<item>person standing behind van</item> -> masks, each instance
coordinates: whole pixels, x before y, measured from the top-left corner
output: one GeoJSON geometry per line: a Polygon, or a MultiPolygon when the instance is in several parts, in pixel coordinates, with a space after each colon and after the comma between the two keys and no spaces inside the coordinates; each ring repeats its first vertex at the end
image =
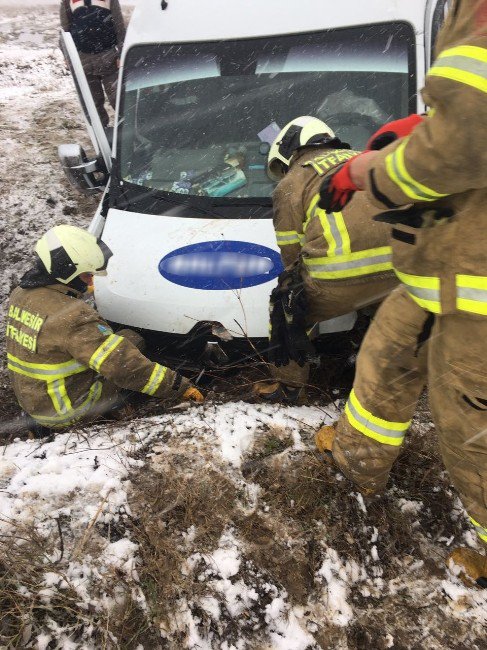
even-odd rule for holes
{"type": "Polygon", "coordinates": [[[105,106],[105,93],[111,106],[115,108],[119,58],[125,36],[125,27],[121,10],[119,0],[62,0],[60,8],[60,18],[62,29],[71,33],[75,44],[80,56],[81,61],[92,95],[103,126],[107,128],[109,119],[105,106]]]}

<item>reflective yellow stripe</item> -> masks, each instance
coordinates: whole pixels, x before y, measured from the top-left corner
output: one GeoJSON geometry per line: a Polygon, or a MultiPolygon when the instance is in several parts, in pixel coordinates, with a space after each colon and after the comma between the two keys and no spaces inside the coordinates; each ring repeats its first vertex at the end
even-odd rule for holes
{"type": "Polygon", "coordinates": [[[337,212],[332,215],[333,219],[334,218],[337,229],[340,235],[341,240],[339,249],[337,249],[337,253],[341,254],[346,255],[351,253],[351,244],[349,235],[348,231],[346,227],[345,221],[341,212],[337,212]]]}
{"type": "Polygon", "coordinates": [[[483,276],[456,275],[456,305],[458,310],[483,315],[487,315],[487,277],[483,276]]]}
{"type": "Polygon", "coordinates": [[[366,436],[373,439],[382,444],[394,446],[400,446],[404,440],[405,434],[412,421],[404,422],[398,422],[388,421],[373,415],[361,405],[353,389],[345,408],[345,414],[351,426],[366,436]]]}
{"type": "Polygon", "coordinates": [[[56,412],[61,415],[65,416],[72,411],[72,406],[66,391],[65,383],[64,379],[56,379],[58,380],[51,381],[47,383],[47,391],[53,403],[56,412]]]}
{"type": "Polygon", "coordinates": [[[328,213],[317,205],[320,198],[320,194],[316,194],[313,198],[306,212],[306,220],[303,227],[305,233],[311,220],[315,217],[319,218],[323,231],[323,236],[328,245],[327,256],[331,257],[341,255],[346,255],[351,253],[351,245],[350,238],[342,212],[328,213]]]}
{"type": "Polygon", "coordinates": [[[399,271],[394,269],[397,276],[405,286],[412,299],[421,307],[433,313],[442,314],[440,296],[440,279],[436,277],[411,275],[399,271]]]}
{"type": "Polygon", "coordinates": [[[362,276],[392,270],[392,256],[391,247],[387,246],[378,248],[359,251],[345,255],[338,255],[334,257],[308,258],[304,258],[303,260],[310,276],[317,279],[339,279],[362,276]]]}
{"type": "Polygon", "coordinates": [[[154,395],[164,379],[168,368],[156,363],[155,366],[147,383],[142,390],[142,394],[143,393],[153,396],[154,395]]]}
{"type": "Polygon", "coordinates": [[[90,367],[97,372],[99,372],[102,365],[108,357],[124,339],[116,334],[111,334],[104,343],[99,346],[92,355],[89,362],[90,367]]]}
{"type": "Polygon", "coordinates": [[[88,370],[88,367],[80,363],[73,359],[59,364],[40,364],[33,362],[24,361],[7,352],[8,368],[13,372],[35,379],[46,381],[51,381],[55,379],[62,379],[88,370]]]}
{"type": "Polygon", "coordinates": [[[487,543],[487,528],[484,527],[476,521],[471,517],[469,517],[470,520],[474,527],[477,534],[482,541],[487,543]]]}
{"type": "Polygon", "coordinates": [[[323,231],[323,236],[326,242],[328,247],[327,252],[327,256],[332,257],[335,253],[337,247],[337,243],[335,239],[334,234],[332,230],[331,223],[326,212],[324,210],[317,208],[315,211],[317,217],[318,215],[323,231]]]}
{"type": "Polygon", "coordinates": [[[320,194],[316,194],[313,198],[307,210],[306,215],[306,219],[303,225],[303,231],[306,232],[309,223],[313,217],[315,217],[318,210],[317,204],[320,198],[320,194]]]}
{"type": "Polygon", "coordinates": [[[433,76],[446,78],[475,88],[487,94],[487,49],[476,46],[470,46],[466,45],[448,49],[441,53],[428,73],[428,76],[433,76]]]}
{"type": "Polygon", "coordinates": [[[90,411],[99,400],[102,394],[103,383],[99,381],[95,381],[90,388],[86,400],[78,407],[74,409],[70,408],[70,410],[64,413],[58,412],[58,415],[52,416],[32,415],[33,418],[41,424],[55,428],[56,427],[66,426],[77,421],[90,411]]]}
{"type": "Polygon", "coordinates": [[[276,237],[279,248],[287,245],[300,244],[301,240],[301,235],[296,231],[276,231],[276,237]]]}
{"type": "Polygon", "coordinates": [[[439,193],[412,178],[406,168],[405,163],[404,150],[410,138],[405,138],[395,151],[388,155],[385,160],[386,170],[389,177],[401,190],[406,195],[416,201],[434,201],[448,195],[439,193]]]}

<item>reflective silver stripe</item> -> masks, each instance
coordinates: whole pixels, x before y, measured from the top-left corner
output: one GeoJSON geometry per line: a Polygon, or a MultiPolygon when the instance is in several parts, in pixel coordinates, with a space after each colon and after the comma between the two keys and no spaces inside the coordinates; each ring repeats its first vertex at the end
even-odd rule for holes
{"type": "MultiPolygon", "coordinates": [[[[305,264],[308,266],[310,271],[314,272],[329,271],[353,269],[357,268],[366,267],[391,261],[391,254],[382,255],[362,258],[345,262],[332,262],[325,264],[311,264],[312,260],[305,260],[305,264]]],[[[330,258],[331,261],[334,258],[330,258]]]]}
{"type": "Polygon", "coordinates": [[[434,64],[431,70],[432,74],[436,68],[454,68],[458,70],[471,73],[487,79],[487,63],[478,59],[465,56],[453,55],[439,58],[434,64]]]}
{"type": "Polygon", "coordinates": [[[142,390],[143,393],[153,396],[157,390],[164,379],[167,371],[167,367],[165,367],[157,363],[150,376],[149,380],[146,385],[142,390]]]}
{"type": "Polygon", "coordinates": [[[410,284],[404,283],[406,285],[408,292],[418,298],[423,300],[439,302],[440,300],[440,290],[422,288],[416,287],[410,284]]]}
{"type": "Polygon", "coordinates": [[[61,364],[41,364],[37,365],[23,362],[19,359],[8,353],[7,357],[10,369],[15,372],[17,370],[22,370],[30,375],[30,376],[35,375],[40,379],[49,379],[54,377],[58,378],[67,377],[89,369],[87,366],[73,360],[67,366],[65,363],[61,364]],[[51,365],[50,369],[41,366],[51,365]]]}
{"type": "Polygon", "coordinates": [[[461,287],[457,286],[457,297],[487,303],[487,290],[470,288],[461,287]]]}
{"type": "Polygon", "coordinates": [[[299,239],[298,233],[296,231],[296,234],[288,235],[277,235],[277,241],[280,242],[290,242],[299,239]]]}
{"type": "Polygon", "coordinates": [[[301,244],[301,240],[303,236],[296,232],[285,234],[280,234],[276,232],[276,239],[279,246],[283,246],[297,244],[301,244]]]}
{"type": "Polygon", "coordinates": [[[91,357],[89,364],[92,369],[98,372],[104,362],[108,357],[115,349],[124,339],[121,337],[114,334],[111,334],[106,341],[97,348],[91,357]]]}
{"type": "Polygon", "coordinates": [[[336,243],[336,248],[333,255],[340,255],[344,253],[344,244],[342,236],[337,224],[336,218],[334,213],[326,213],[326,217],[328,221],[330,228],[331,233],[336,243]]]}
{"type": "Polygon", "coordinates": [[[351,399],[349,399],[347,405],[348,408],[355,419],[362,425],[367,429],[372,431],[380,435],[390,438],[399,439],[403,439],[405,436],[405,431],[400,431],[386,428],[379,425],[371,421],[365,417],[360,414],[352,403],[351,399]]]}

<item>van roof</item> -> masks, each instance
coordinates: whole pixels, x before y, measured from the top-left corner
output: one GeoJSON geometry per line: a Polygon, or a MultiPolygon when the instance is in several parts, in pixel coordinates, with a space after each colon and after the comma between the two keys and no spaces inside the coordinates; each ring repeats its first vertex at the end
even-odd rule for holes
{"type": "Polygon", "coordinates": [[[167,0],[167,8],[162,11],[161,0],[138,0],[130,23],[125,42],[125,50],[137,44],[168,42],[172,43],[202,41],[224,40],[314,31],[321,29],[363,25],[400,20],[410,22],[417,32],[422,32],[427,0],[341,0],[246,0],[167,0]]]}

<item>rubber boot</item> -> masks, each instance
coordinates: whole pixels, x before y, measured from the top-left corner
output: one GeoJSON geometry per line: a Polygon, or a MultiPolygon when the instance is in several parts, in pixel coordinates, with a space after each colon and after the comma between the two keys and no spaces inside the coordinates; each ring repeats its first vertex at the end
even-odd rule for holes
{"type": "Polygon", "coordinates": [[[254,395],[261,399],[270,402],[282,402],[290,404],[301,405],[306,402],[306,393],[304,387],[293,387],[282,384],[279,382],[272,382],[266,381],[256,383],[253,388],[254,395]]]}
{"type": "Polygon", "coordinates": [[[454,574],[458,576],[467,587],[477,586],[487,590],[487,556],[469,548],[461,547],[454,550],[447,559],[447,566],[452,570],[454,574]],[[461,570],[458,572],[454,570],[456,568],[461,570]]]}

